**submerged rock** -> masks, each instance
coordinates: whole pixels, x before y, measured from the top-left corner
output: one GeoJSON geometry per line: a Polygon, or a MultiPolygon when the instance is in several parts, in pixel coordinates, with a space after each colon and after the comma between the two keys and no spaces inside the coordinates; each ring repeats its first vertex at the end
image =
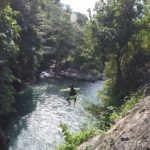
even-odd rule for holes
{"type": "Polygon", "coordinates": [[[150,96],[149,96],[142,100],[137,104],[135,106],[128,114],[128,115],[116,123],[113,128],[109,130],[106,134],[95,137],[84,143],[78,147],[78,150],[150,150],[150,96]]]}

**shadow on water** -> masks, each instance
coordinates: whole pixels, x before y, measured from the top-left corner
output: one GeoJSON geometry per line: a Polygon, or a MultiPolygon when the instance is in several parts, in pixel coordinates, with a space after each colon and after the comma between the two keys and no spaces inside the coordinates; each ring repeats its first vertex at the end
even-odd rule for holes
{"type": "MultiPolygon", "coordinates": [[[[31,113],[35,110],[36,106],[36,102],[33,98],[33,89],[29,86],[27,87],[21,92],[16,96],[16,102],[14,107],[15,109],[15,111],[8,116],[8,120],[7,121],[9,125],[6,129],[7,130],[6,132],[8,133],[8,137],[11,137],[13,139],[14,139],[18,136],[23,128],[26,129],[27,125],[26,126],[26,121],[25,116],[30,113],[31,113]],[[14,127],[13,128],[13,130],[10,128],[14,127]],[[12,134],[13,136],[13,138],[11,136],[12,134]],[[13,131],[13,133],[11,132],[13,131]]],[[[15,141],[11,140],[11,144],[12,143],[15,141]]]]}
{"type": "Polygon", "coordinates": [[[19,117],[24,116],[30,113],[35,110],[36,106],[36,101],[34,101],[33,96],[33,89],[31,87],[27,87],[26,89],[18,94],[16,98],[17,101],[15,102],[17,102],[15,107],[16,111],[13,115],[15,115],[15,117],[19,117]]]}

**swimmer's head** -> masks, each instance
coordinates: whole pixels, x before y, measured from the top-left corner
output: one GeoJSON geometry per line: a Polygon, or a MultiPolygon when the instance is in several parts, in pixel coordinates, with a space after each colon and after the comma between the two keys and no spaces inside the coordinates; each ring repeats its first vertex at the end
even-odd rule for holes
{"type": "Polygon", "coordinates": [[[74,87],[73,84],[70,84],[70,88],[73,88],[74,87]]]}

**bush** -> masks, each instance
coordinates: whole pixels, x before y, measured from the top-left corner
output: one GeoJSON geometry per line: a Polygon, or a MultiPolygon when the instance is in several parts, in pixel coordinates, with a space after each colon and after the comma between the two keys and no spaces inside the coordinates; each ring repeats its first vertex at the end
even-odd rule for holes
{"type": "Polygon", "coordinates": [[[10,112],[14,110],[13,105],[13,104],[15,101],[15,90],[13,86],[12,85],[12,84],[14,77],[11,72],[10,69],[6,68],[4,69],[0,69],[0,114],[5,115],[9,114],[10,112]]]}
{"type": "Polygon", "coordinates": [[[103,89],[97,93],[97,97],[101,99],[105,108],[110,106],[117,107],[118,107],[123,104],[123,98],[126,94],[123,91],[121,85],[116,83],[115,80],[111,79],[108,79],[104,81],[103,89]]]}
{"type": "MultiPolygon", "coordinates": [[[[98,120],[98,122],[97,126],[98,126],[100,130],[104,130],[105,131],[107,130],[115,123],[116,119],[124,117],[128,112],[129,110],[133,108],[136,103],[142,98],[142,92],[136,92],[132,94],[131,94],[128,96],[127,96],[121,101],[125,102],[119,107],[112,106],[107,103],[107,102],[103,105],[101,106],[91,105],[86,108],[89,112],[93,114],[98,120]]],[[[106,96],[105,98],[106,98],[104,102],[108,100],[106,96]]]]}
{"type": "Polygon", "coordinates": [[[144,97],[142,96],[141,92],[137,92],[130,95],[130,96],[125,98],[125,103],[119,108],[114,111],[110,116],[111,117],[109,117],[112,122],[114,122],[117,118],[122,117],[124,117],[128,112],[130,110],[134,107],[137,102],[138,104],[138,101],[144,97]]]}
{"type": "Polygon", "coordinates": [[[85,141],[94,136],[99,134],[101,132],[97,130],[92,128],[88,129],[85,129],[79,132],[75,133],[70,133],[68,130],[67,126],[65,124],[61,124],[60,126],[62,129],[64,136],[64,140],[65,138],[66,143],[58,147],[57,150],[75,150],[77,147],[78,146],[85,141]]]}

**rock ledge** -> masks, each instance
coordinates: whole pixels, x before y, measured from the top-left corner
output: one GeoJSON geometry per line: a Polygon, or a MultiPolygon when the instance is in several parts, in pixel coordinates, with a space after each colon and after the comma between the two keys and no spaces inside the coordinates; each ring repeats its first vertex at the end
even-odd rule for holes
{"type": "Polygon", "coordinates": [[[150,96],[148,96],[142,100],[137,104],[135,106],[128,114],[128,115],[116,123],[113,128],[109,130],[106,134],[93,138],[79,146],[78,149],[79,150],[126,150],[150,150],[150,96]]]}

